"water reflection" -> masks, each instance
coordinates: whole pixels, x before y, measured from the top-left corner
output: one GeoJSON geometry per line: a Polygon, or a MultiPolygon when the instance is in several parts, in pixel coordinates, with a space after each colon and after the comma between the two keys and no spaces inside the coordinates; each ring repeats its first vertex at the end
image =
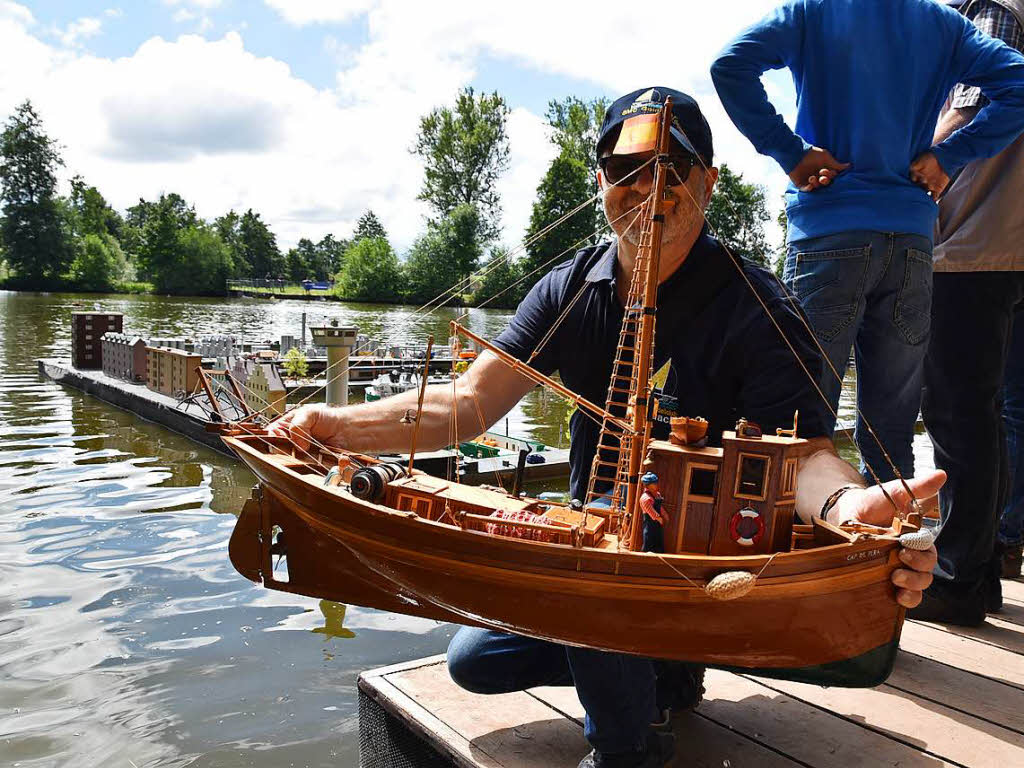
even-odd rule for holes
{"type": "Polygon", "coordinates": [[[354,632],[344,626],[345,615],[348,607],[344,604],[326,600],[320,600],[319,607],[325,622],[324,626],[314,628],[311,632],[325,635],[327,639],[332,638],[349,639],[356,636],[354,632]]]}
{"type": "MultiPolygon", "coordinates": [[[[126,312],[126,328],[148,334],[234,332],[252,339],[298,332],[301,304],[81,296],[0,294],[0,591],[0,763],[89,766],[357,764],[355,678],[362,669],[442,651],[452,630],[445,625],[332,604],[324,604],[255,587],[237,575],[227,561],[226,544],[234,518],[255,479],[237,462],[92,398],[38,378],[33,358],[68,354],[70,312],[81,307],[126,312]]],[[[372,333],[396,326],[443,333],[445,321],[388,319],[383,311],[328,305],[322,313],[355,320],[372,333]]]]}

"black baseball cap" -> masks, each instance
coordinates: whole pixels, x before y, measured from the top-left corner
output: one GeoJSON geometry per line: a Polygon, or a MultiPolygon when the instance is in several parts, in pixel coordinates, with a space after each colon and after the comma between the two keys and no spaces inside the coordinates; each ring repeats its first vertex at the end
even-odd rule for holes
{"type": "Polygon", "coordinates": [[[671,135],[683,148],[697,156],[709,167],[713,162],[713,146],[711,130],[696,101],[690,96],[675,89],[663,87],[654,87],[636,90],[615,100],[606,112],[600,130],[597,143],[597,157],[611,147],[614,154],[628,154],[632,151],[649,151],[645,149],[637,149],[635,143],[621,148],[618,141],[625,123],[646,122],[645,118],[630,120],[642,116],[659,115],[667,96],[672,98],[672,124],[670,130],[671,135]]]}

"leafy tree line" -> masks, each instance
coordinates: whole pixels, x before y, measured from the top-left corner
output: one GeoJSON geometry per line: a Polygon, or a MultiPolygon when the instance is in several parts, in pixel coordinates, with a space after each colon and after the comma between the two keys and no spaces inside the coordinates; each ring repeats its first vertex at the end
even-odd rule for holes
{"type": "MultiPolygon", "coordinates": [[[[9,118],[0,134],[0,252],[5,286],[18,289],[67,289],[109,291],[130,289],[135,281],[150,285],[156,292],[180,294],[224,294],[227,280],[237,277],[330,281],[340,268],[350,242],[328,234],[317,243],[305,237],[286,253],[281,252],[275,237],[257,212],[250,209],[241,215],[233,210],[209,222],[198,216],[193,206],[176,193],[163,194],[156,200],[140,200],[121,215],[109,205],[97,188],[77,176],[71,180],[71,194],[62,197],[57,190],[57,172],[64,164],[56,141],[47,136],[33,106],[26,100],[9,118]]],[[[374,237],[384,232],[371,212],[365,218],[374,237]]]]}
{"type": "MultiPolygon", "coordinates": [[[[466,87],[451,106],[438,107],[422,118],[411,152],[420,158],[425,172],[420,197],[430,207],[424,230],[401,259],[389,242],[385,228],[371,210],[364,213],[349,238],[303,239],[284,253],[259,213],[231,211],[211,221],[202,220],[188,202],[173,192],[129,207],[123,216],[109,206],[97,189],[75,176],[69,197],[58,196],[56,171],[63,165],[57,144],[47,136],[29,101],[20,106],[0,134],[0,256],[6,269],[8,287],[41,288],[58,286],[96,291],[122,289],[133,280],[149,283],[157,293],[221,294],[232,277],[334,281],[334,293],[342,298],[359,301],[464,303],[513,308],[538,279],[582,247],[610,235],[598,200],[590,201],[597,192],[596,138],[608,102],[571,97],[550,103],[546,116],[556,155],[538,186],[524,242],[510,251],[499,246],[502,210],[496,185],[508,165],[507,105],[499,93],[479,94],[466,87]]],[[[763,226],[769,217],[763,188],[747,183],[723,164],[718,189],[707,212],[712,229],[739,254],[765,264],[769,253],[763,226]]]]}

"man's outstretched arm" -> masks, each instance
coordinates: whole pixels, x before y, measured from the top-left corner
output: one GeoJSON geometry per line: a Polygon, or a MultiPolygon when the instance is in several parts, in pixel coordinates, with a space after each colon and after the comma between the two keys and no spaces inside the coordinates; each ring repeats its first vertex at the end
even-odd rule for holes
{"type": "MultiPolygon", "coordinates": [[[[890,526],[895,515],[893,501],[903,513],[911,511],[911,498],[899,479],[884,484],[888,499],[880,486],[865,487],[859,472],[837,454],[830,439],[822,437],[810,441],[817,450],[802,462],[798,480],[796,511],[802,521],[807,522],[819,515],[826,501],[833,492],[844,486],[854,486],[839,497],[825,519],[834,524],[854,521],[882,527],[890,526]]],[[[894,570],[892,580],[897,589],[897,602],[911,609],[920,603],[923,591],[932,583],[932,571],[938,561],[934,544],[928,551],[902,549],[899,556],[905,567],[894,570]]],[[[919,502],[937,495],[947,476],[940,470],[933,470],[907,480],[907,484],[919,502]]]]}
{"type": "MultiPolygon", "coordinates": [[[[418,450],[441,449],[452,442],[452,428],[457,422],[459,440],[477,436],[508,412],[535,384],[515,371],[490,352],[484,352],[455,382],[454,387],[450,384],[427,386],[417,441],[418,450]],[[458,408],[453,419],[453,400],[458,408]]],[[[410,449],[413,423],[403,423],[403,417],[410,411],[415,417],[419,391],[411,391],[371,403],[342,407],[319,405],[304,406],[288,413],[271,426],[272,433],[289,436],[304,450],[312,439],[331,447],[366,453],[405,453],[410,449]]]]}

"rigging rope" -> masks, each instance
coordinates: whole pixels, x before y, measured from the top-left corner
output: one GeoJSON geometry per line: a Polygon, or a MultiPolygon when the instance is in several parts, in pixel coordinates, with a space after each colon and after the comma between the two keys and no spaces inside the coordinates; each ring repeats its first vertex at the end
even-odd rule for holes
{"type": "MultiPolygon", "coordinates": [[[[534,349],[526,362],[529,366],[552,337],[591,283],[584,281],[581,285],[580,289],[574,297],[568,304],[549,330],[534,349]]],[[[640,217],[643,211],[641,209],[626,228],[627,232],[640,217]]],[[[644,207],[642,203],[630,210],[644,207]]]]}

